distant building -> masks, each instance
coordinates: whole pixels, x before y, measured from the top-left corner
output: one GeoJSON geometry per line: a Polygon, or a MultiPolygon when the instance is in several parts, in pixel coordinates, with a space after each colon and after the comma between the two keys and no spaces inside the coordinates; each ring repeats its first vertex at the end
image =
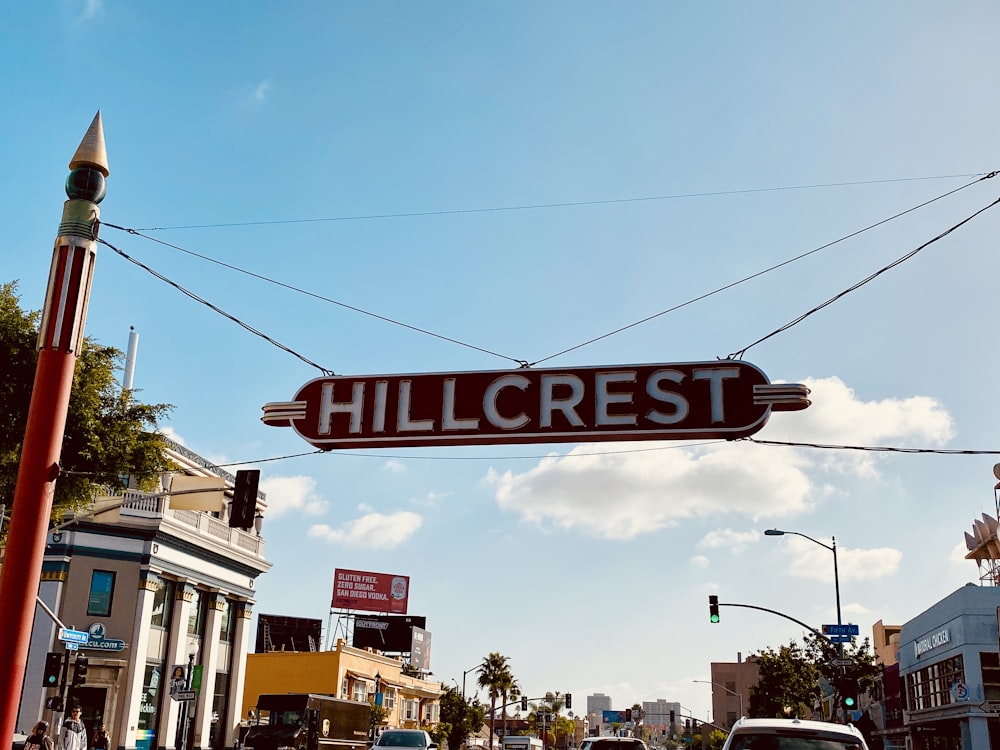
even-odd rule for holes
{"type": "Polygon", "coordinates": [[[440,719],[440,698],[443,693],[440,683],[402,674],[403,663],[399,657],[390,657],[372,648],[360,649],[348,646],[345,639],[338,639],[334,651],[277,651],[247,655],[241,716],[246,720],[250,708],[255,706],[259,695],[266,693],[318,693],[361,702],[374,700],[376,692],[382,692],[382,706],[389,712],[384,725],[392,727],[430,729],[440,719]]]}
{"type": "Polygon", "coordinates": [[[612,698],[602,693],[597,693],[587,696],[587,708],[588,730],[590,735],[599,735],[604,732],[603,719],[603,712],[606,710],[612,710],[612,698]]]}
{"type": "Polygon", "coordinates": [[[658,699],[654,702],[647,701],[642,703],[643,715],[643,724],[650,729],[654,736],[662,737],[667,736],[671,730],[670,721],[670,712],[674,710],[674,723],[677,724],[677,719],[681,714],[681,706],[679,702],[670,702],[663,699],[658,699]]]}
{"type": "Polygon", "coordinates": [[[750,688],[757,683],[759,676],[759,668],[755,659],[744,660],[739,652],[735,663],[711,662],[712,702],[714,723],[725,728],[731,728],[739,717],[748,715],[750,700],[750,688]]]}

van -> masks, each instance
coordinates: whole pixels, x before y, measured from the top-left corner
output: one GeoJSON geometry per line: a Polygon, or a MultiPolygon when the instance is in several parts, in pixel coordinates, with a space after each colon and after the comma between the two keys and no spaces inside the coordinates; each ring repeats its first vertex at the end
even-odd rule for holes
{"type": "Polygon", "coordinates": [[[645,743],[640,739],[633,737],[605,736],[600,736],[596,737],[588,737],[583,740],[580,745],[579,750],[647,750],[645,743]]]}
{"type": "Polygon", "coordinates": [[[501,750],[543,750],[543,743],[541,739],[531,736],[515,736],[509,735],[502,738],[501,750]]]}
{"type": "Polygon", "coordinates": [[[363,750],[367,748],[370,728],[371,706],[367,703],[339,699],[328,695],[287,693],[289,694],[265,694],[258,697],[254,723],[249,726],[243,738],[243,750],[363,750]]]}

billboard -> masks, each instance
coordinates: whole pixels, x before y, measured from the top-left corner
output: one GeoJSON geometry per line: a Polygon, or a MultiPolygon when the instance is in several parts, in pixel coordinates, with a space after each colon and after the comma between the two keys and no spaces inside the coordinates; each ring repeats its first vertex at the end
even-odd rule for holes
{"type": "Polygon", "coordinates": [[[406,614],[408,601],[409,576],[340,569],[336,569],[331,608],[350,609],[397,614],[406,614]]]}
{"type": "Polygon", "coordinates": [[[411,666],[419,670],[429,672],[430,668],[431,646],[431,633],[419,627],[412,627],[412,639],[409,662],[411,666]]]}
{"type": "Polygon", "coordinates": [[[602,723],[605,724],[616,724],[614,723],[622,724],[626,723],[626,716],[624,711],[618,710],[602,710],[602,723]]]}
{"type": "Polygon", "coordinates": [[[369,647],[388,652],[410,652],[412,643],[411,627],[426,628],[425,616],[375,615],[357,615],[354,620],[352,646],[359,648],[369,647]]]}
{"type": "Polygon", "coordinates": [[[319,650],[321,646],[322,620],[316,619],[260,614],[258,618],[255,648],[255,653],[264,653],[270,651],[306,651],[319,650]]]}

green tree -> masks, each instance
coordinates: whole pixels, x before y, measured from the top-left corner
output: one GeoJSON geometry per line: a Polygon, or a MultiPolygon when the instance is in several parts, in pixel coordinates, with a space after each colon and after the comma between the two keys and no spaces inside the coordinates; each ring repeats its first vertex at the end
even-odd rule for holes
{"type": "Polygon", "coordinates": [[[509,670],[501,680],[499,687],[502,700],[501,706],[502,714],[501,720],[502,724],[502,728],[501,732],[502,736],[507,736],[507,706],[509,702],[517,699],[520,695],[520,685],[509,670]]]}
{"type": "Polygon", "coordinates": [[[832,687],[833,696],[834,717],[838,714],[841,696],[838,688],[843,678],[847,683],[856,685],[860,694],[869,691],[881,669],[875,662],[875,656],[869,638],[864,638],[860,644],[851,643],[843,645],[842,654],[839,644],[833,644],[827,639],[817,635],[810,635],[804,639],[806,654],[815,666],[820,677],[832,687]],[[832,660],[842,658],[851,659],[853,663],[845,667],[835,666],[832,660]]]}
{"type": "Polygon", "coordinates": [[[374,740],[375,732],[375,728],[385,724],[390,712],[384,706],[376,704],[375,699],[369,701],[371,709],[370,714],[370,737],[374,740]]]}
{"type": "Polygon", "coordinates": [[[486,689],[490,698],[490,740],[491,748],[495,735],[495,716],[497,699],[500,698],[505,687],[509,690],[513,680],[509,665],[509,658],[497,652],[491,652],[478,667],[478,674],[477,683],[480,688],[486,689]]]}
{"type": "Polygon", "coordinates": [[[439,744],[446,738],[449,750],[458,750],[464,743],[469,735],[479,732],[485,722],[485,707],[481,705],[477,699],[468,702],[455,687],[442,687],[445,691],[440,700],[440,721],[431,733],[435,741],[439,744]]]}
{"type": "MultiPolygon", "coordinates": [[[[144,404],[134,400],[134,392],[122,389],[115,376],[123,361],[123,353],[113,347],[103,346],[87,338],[76,363],[60,460],[61,473],[56,483],[53,504],[53,518],[59,518],[65,510],[84,508],[91,503],[96,489],[110,493],[126,488],[130,475],[142,487],[149,487],[157,476],[171,467],[165,456],[163,436],[157,432],[158,421],[173,408],[166,404],[144,404]]],[[[0,399],[4,406],[0,413],[0,502],[12,507],[20,456],[38,356],[36,345],[40,313],[21,310],[16,281],[0,285],[0,399]]]]}
{"type": "Polygon", "coordinates": [[[755,654],[759,669],[758,682],[750,688],[749,715],[753,717],[782,717],[811,718],[813,703],[820,697],[819,672],[810,657],[793,639],[787,646],[782,646],[776,651],[769,648],[755,654]]]}

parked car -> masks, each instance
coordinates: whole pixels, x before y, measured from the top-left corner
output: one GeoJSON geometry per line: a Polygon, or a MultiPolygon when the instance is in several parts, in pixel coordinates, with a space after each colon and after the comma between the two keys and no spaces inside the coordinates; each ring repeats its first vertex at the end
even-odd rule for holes
{"type": "Polygon", "coordinates": [[[407,748],[413,750],[437,750],[438,746],[426,731],[414,729],[387,729],[381,733],[372,747],[376,750],[383,748],[407,748]]]}
{"type": "Polygon", "coordinates": [[[741,718],[734,725],[722,749],[725,750],[869,750],[861,733],[855,726],[816,721],[793,719],[741,718]]]}

